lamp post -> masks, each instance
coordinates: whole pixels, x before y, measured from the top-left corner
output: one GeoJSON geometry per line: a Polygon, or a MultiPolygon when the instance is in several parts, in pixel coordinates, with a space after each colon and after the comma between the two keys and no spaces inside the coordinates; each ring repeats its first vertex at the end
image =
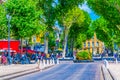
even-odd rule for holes
{"type": "Polygon", "coordinates": [[[8,60],[9,64],[11,64],[11,60],[10,53],[10,24],[11,16],[8,14],[7,13],[6,17],[8,21],[8,60]]]}
{"type": "Polygon", "coordinates": [[[27,55],[28,47],[28,39],[26,39],[26,53],[27,55]]]}

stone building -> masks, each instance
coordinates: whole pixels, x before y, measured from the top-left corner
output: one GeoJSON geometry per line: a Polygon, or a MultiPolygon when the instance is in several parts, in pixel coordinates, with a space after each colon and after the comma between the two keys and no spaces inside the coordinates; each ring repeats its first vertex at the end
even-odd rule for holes
{"type": "Polygon", "coordinates": [[[99,54],[103,52],[104,47],[104,43],[101,41],[97,39],[96,33],[94,33],[94,36],[89,40],[87,40],[84,42],[83,43],[82,49],[84,50],[88,50],[89,52],[95,54],[93,55],[98,54],[99,54]]]}

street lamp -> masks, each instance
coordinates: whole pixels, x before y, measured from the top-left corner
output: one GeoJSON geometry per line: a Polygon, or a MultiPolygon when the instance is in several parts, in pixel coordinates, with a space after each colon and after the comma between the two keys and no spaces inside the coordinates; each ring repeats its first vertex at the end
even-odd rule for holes
{"type": "Polygon", "coordinates": [[[28,47],[28,39],[26,39],[26,53],[27,55],[28,47]]]}
{"type": "Polygon", "coordinates": [[[11,60],[10,53],[10,24],[11,16],[8,14],[7,13],[6,17],[8,21],[8,60],[9,64],[11,64],[11,60]]]}

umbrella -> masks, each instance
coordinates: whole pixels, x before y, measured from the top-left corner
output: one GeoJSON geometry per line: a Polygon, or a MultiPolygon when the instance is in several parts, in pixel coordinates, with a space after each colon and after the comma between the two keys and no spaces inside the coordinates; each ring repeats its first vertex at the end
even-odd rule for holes
{"type": "Polygon", "coordinates": [[[23,49],[24,52],[31,53],[31,54],[35,53],[35,51],[30,49],[23,49]]]}
{"type": "Polygon", "coordinates": [[[32,54],[36,52],[33,50],[29,50],[31,49],[25,51],[27,51],[27,52],[32,54]]]}

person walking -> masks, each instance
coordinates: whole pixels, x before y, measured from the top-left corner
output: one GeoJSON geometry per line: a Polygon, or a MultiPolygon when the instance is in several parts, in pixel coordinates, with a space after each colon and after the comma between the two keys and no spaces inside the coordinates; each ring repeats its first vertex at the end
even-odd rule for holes
{"type": "Polygon", "coordinates": [[[114,59],[117,64],[117,59],[118,55],[116,52],[114,55],[114,59]]]}
{"type": "Polygon", "coordinates": [[[7,59],[5,55],[4,54],[3,52],[1,58],[1,63],[5,65],[7,64],[7,59]]]}

